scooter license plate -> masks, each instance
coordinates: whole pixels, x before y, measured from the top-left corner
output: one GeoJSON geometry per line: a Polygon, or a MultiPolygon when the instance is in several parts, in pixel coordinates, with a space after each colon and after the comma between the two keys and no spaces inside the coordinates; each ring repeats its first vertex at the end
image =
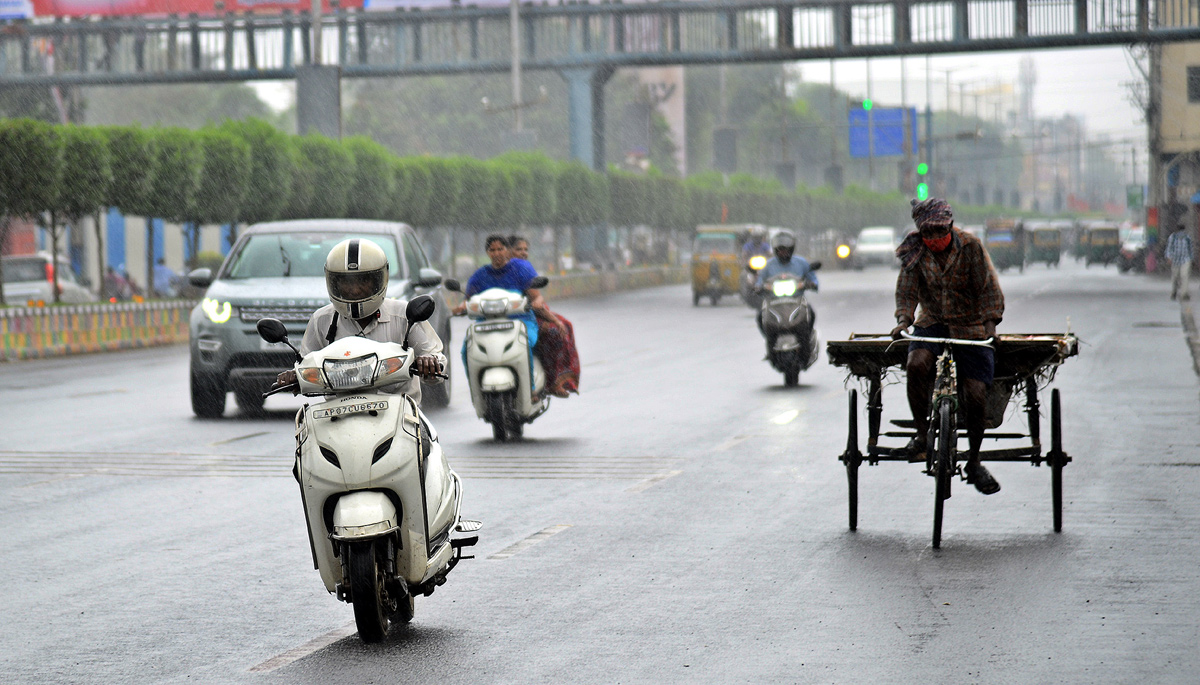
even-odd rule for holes
{"type": "Polygon", "coordinates": [[[506,322],[487,323],[475,324],[473,330],[480,333],[487,332],[493,332],[512,329],[515,324],[511,321],[504,321],[506,322]]]}
{"type": "Polygon", "coordinates": [[[325,418],[334,418],[350,414],[372,411],[379,411],[388,409],[388,401],[378,401],[353,404],[325,409],[314,410],[312,415],[314,419],[325,418]]]}

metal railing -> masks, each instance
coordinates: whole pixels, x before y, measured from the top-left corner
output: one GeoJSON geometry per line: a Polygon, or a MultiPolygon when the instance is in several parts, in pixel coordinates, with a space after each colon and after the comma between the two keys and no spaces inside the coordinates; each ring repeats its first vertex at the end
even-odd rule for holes
{"type": "MultiPolygon", "coordinates": [[[[526,70],[793,60],[1200,40],[1200,6],[1193,0],[946,0],[922,3],[912,0],[767,0],[757,1],[717,0],[709,2],[681,2],[526,5],[521,10],[522,61],[526,70]]],[[[0,84],[75,83],[91,84],[271,79],[294,77],[296,66],[313,63],[310,14],[287,12],[277,15],[174,16],[150,19],[71,19],[0,22],[0,84]]],[[[345,77],[505,71],[511,63],[508,8],[457,7],[437,10],[342,11],[322,17],[321,63],[339,65],[345,77]]]]}

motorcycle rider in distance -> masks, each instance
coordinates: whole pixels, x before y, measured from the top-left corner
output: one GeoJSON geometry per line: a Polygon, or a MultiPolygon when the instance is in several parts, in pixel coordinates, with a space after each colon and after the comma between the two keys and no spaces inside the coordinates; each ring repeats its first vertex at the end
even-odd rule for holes
{"type": "MultiPolygon", "coordinates": [[[[897,341],[911,325],[915,336],[976,340],[996,339],[996,325],[1002,320],[1005,305],[996,270],[980,239],[953,226],[952,209],[944,199],[930,198],[922,202],[912,200],[912,217],[918,230],[909,234],[895,251],[902,264],[895,291],[897,325],[890,334],[897,341]]],[[[968,482],[985,495],[1000,491],[1000,485],[981,463],[979,454],[985,430],[987,393],[994,380],[995,355],[993,346],[951,346],[967,426],[969,450],[964,472],[968,482]]],[[[907,392],[916,432],[907,448],[911,461],[923,461],[928,446],[926,439],[937,358],[942,344],[912,341],[908,344],[907,373],[907,392]]]]}
{"type": "Polygon", "coordinates": [[[756,255],[768,256],[771,255],[772,247],[767,239],[767,230],[761,227],[755,227],[749,231],[749,236],[747,241],[743,245],[741,253],[743,263],[746,263],[752,257],[756,255]]]}
{"type": "MultiPolygon", "coordinates": [[[[324,267],[327,289],[331,302],[314,312],[307,325],[299,351],[302,356],[321,349],[338,339],[357,336],[380,342],[403,342],[409,327],[405,314],[405,303],[385,298],[389,276],[389,266],[386,254],[377,244],[365,239],[353,238],[339,242],[329,253],[324,267]]],[[[408,336],[409,345],[418,354],[412,365],[416,374],[425,377],[427,382],[438,383],[446,362],[439,336],[426,320],[414,326],[408,336]]],[[[421,380],[415,376],[406,381],[387,388],[388,392],[409,395],[419,406],[421,397],[421,380]]],[[[296,383],[295,371],[291,369],[279,373],[275,387],[296,383]]]]}
{"type": "MultiPolygon", "coordinates": [[[[808,261],[802,257],[794,256],[796,241],[793,233],[786,229],[778,232],[771,240],[774,256],[768,260],[766,266],[758,272],[756,288],[761,289],[767,281],[782,274],[793,274],[807,288],[817,292],[819,284],[816,274],[811,268],[808,261]]],[[[767,339],[766,342],[769,355],[774,346],[775,340],[764,331],[762,323],[762,311],[761,308],[756,316],[757,326],[767,339]]],[[[815,326],[815,313],[809,304],[810,321],[815,326]]]]}

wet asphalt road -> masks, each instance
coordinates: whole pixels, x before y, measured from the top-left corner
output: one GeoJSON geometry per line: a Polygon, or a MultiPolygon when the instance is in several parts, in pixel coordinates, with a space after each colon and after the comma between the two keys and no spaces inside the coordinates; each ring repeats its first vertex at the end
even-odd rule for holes
{"type": "MultiPolygon", "coordinates": [[[[5,579],[0,613],[0,676],[7,682],[201,683],[532,682],[1194,682],[1200,663],[1200,501],[1200,396],[1176,302],[1168,301],[1166,282],[1066,262],[1058,272],[1037,266],[1002,276],[1009,310],[1000,332],[1060,332],[1068,326],[1084,343],[1054,381],[1063,394],[1065,447],[1075,460],[1065,470],[1065,530],[1052,532],[1049,469],[1014,463],[992,467],[1004,490],[986,498],[959,484],[947,506],[942,550],[931,549],[932,483],[915,465],[885,464],[860,470],[859,529],[847,530],[846,477],[837,456],[846,443],[846,376],[823,359],[790,390],[765,362],[751,311],[733,301],[693,308],[685,286],[558,303],[575,324],[584,361],[581,397],[555,403],[518,444],[493,445],[488,427],[474,417],[460,373],[451,408],[430,413],[453,465],[465,479],[465,513],[485,522],[475,560],[464,562],[431,598],[418,598],[416,620],[382,645],[364,646],[354,633],[351,609],[326,594],[310,562],[297,490],[290,477],[293,398],[272,398],[268,418],[243,418],[231,401],[224,420],[195,420],[188,407],[186,347],[0,365],[4,442],[0,451],[0,567],[5,579]]],[[[815,304],[823,340],[891,329],[893,271],[824,274],[815,304]]],[[[885,418],[906,418],[902,387],[885,390],[885,418]]]]}

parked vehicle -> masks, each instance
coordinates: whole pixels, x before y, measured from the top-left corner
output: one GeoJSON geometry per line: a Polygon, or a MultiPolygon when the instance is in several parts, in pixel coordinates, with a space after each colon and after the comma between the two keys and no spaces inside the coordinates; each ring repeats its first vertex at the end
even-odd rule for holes
{"type": "Polygon", "coordinates": [[[1059,266],[1061,257],[1062,239],[1060,228],[1048,224],[1031,224],[1026,226],[1026,234],[1029,238],[1026,247],[1026,261],[1031,262],[1044,262],[1049,266],[1059,266]]]}
{"type": "MultiPolygon", "coordinates": [[[[491,424],[495,441],[521,439],[525,423],[531,423],[549,409],[550,397],[545,392],[545,374],[541,362],[532,351],[524,324],[508,317],[530,312],[527,295],[499,288],[490,288],[468,298],[465,315],[475,320],[464,334],[465,368],[473,404],[478,417],[491,424]]],[[[532,280],[529,288],[540,289],[548,283],[547,277],[539,276],[532,280]]],[[[448,279],[445,288],[457,292],[462,289],[457,281],[448,279]]]]}
{"type": "Polygon", "coordinates": [[[885,226],[876,226],[861,229],[858,235],[856,248],[854,251],[861,265],[881,264],[897,268],[899,267],[899,261],[895,254],[897,244],[897,231],[893,227],[885,226]]]}
{"type": "Polygon", "coordinates": [[[83,303],[96,301],[98,297],[76,280],[72,270],[64,260],[53,261],[49,253],[8,256],[3,257],[3,285],[6,302],[12,305],[46,305],[54,302],[54,276],[57,268],[60,301],[64,303],[83,303]]]}
{"type": "Polygon", "coordinates": [[[1121,229],[1121,246],[1117,262],[1118,270],[1123,273],[1131,270],[1139,272],[1145,272],[1146,240],[1145,227],[1135,225],[1121,229]]]}
{"type": "Polygon", "coordinates": [[[712,305],[716,305],[723,296],[738,293],[741,270],[739,237],[734,227],[721,225],[703,226],[698,227],[693,243],[691,271],[692,295],[693,305],[698,305],[702,298],[709,298],[712,305]]]}
{"type": "Polygon", "coordinates": [[[1025,259],[1025,235],[1023,226],[1019,221],[1012,219],[991,219],[985,223],[985,245],[993,263],[997,270],[1002,272],[1011,267],[1017,267],[1019,271],[1023,272],[1025,259]]]}
{"type": "Polygon", "coordinates": [[[1105,266],[1117,262],[1120,253],[1121,243],[1119,228],[1114,224],[1093,224],[1086,227],[1083,240],[1085,247],[1084,253],[1085,267],[1089,267],[1096,262],[1105,266]]]}
{"type": "MultiPolygon", "coordinates": [[[[819,356],[819,342],[815,327],[815,315],[804,294],[805,290],[812,287],[811,283],[799,280],[794,274],[781,274],[764,282],[760,330],[768,345],[767,357],[773,368],[783,373],[785,386],[798,385],[800,372],[812,366],[819,356]]],[[[809,265],[813,271],[820,269],[822,262],[816,261],[809,265]]]]}
{"type": "MultiPolygon", "coordinates": [[[[392,625],[413,619],[416,595],[431,595],[463,557],[463,549],[477,544],[480,523],[461,519],[462,482],[449,465],[434,428],[408,395],[384,394],[380,389],[409,378],[416,353],[405,343],[379,342],[356,336],[341,339],[302,358],[289,343],[286,325],[268,317],[257,322],[257,331],[266,344],[287,346],[296,359],[296,383],[266,393],[294,390],[319,401],[306,405],[296,414],[295,474],[299,484],[312,557],[327,591],[352,605],[360,638],[366,643],[382,641],[392,625]],[[468,533],[467,537],[453,538],[452,533],[468,533]]],[[[408,301],[406,316],[412,323],[429,319],[437,308],[432,298],[425,294],[408,301]]]]}
{"type": "MultiPolygon", "coordinates": [[[[410,299],[420,294],[432,294],[438,302],[445,302],[440,287],[443,276],[430,265],[411,227],[402,223],[339,219],[314,219],[257,224],[246,228],[215,275],[208,269],[197,269],[189,274],[190,284],[207,290],[190,317],[190,381],[192,410],[199,417],[219,417],[224,413],[227,391],[232,390],[241,410],[255,414],[263,409],[262,391],[273,383],[278,373],[292,365],[288,349],[261,341],[254,333],[256,321],[265,317],[283,321],[291,336],[299,341],[314,310],[329,303],[323,264],[334,244],[351,237],[372,240],[388,254],[389,276],[387,298],[410,299]]],[[[450,347],[449,308],[440,305],[430,321],[447,351],[450,347]]],[[[438,407],[449,404],[451,388],[449,380],[426,388],[422,401],[438,407]]]]}

